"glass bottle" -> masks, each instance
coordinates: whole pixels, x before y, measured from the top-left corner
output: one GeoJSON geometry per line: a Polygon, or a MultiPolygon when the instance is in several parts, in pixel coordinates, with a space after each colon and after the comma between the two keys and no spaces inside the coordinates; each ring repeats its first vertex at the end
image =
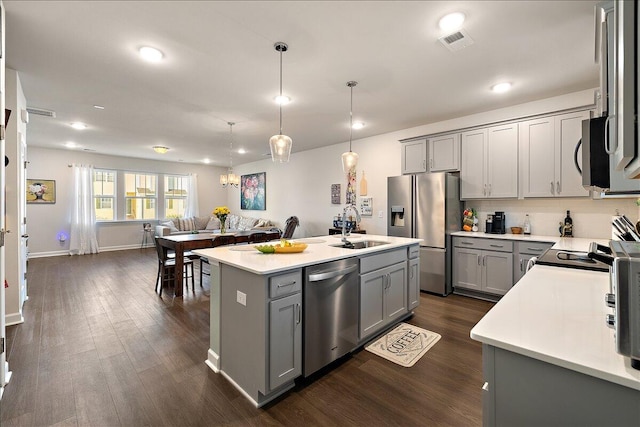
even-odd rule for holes
{"type": "Polygon", "coordinates": [[[528,214],[526,214],[525,217],[523,229],[524,234],[526,235],[530,235],[531,233],[531,228],[530,219],[528,214]]]}
{"type": "Polygon", "coordinates": [[[567,237],[571,237],[573,236],[572,232],[572,228],[573,224],[572,219],[570,216],[570,212],[571,211],[567,210],[567,215],[564,220],[564,236],[567,237]]]}

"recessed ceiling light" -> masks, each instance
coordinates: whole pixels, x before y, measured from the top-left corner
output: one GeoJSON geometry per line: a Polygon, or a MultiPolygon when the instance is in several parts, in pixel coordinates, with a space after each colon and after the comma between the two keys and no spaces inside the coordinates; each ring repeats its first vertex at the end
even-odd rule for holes
{"type": "Polygon", "coordinates": [[[69,141],[65,143],[65,147],[70,148],[76,148],[77,146],[77,144],[76,143],[72,141],[69,141]]]}
{"type": "Polygon", "coordinates": [[[242,148],[241,148],[236,151],[240,154],[245,154],[246,152],[246,150],[242,148]]]}
{"type": "Polygon", "coordinates": [[[352,128],[357,130],[365,127],[365,123],[363,122],[354,122],[352,126],[352,128]]]}
{"type": "Polygon", "coordinates": [[[152,147],[154,151],[160,154],[165,154],[169,149],[168,147],[160,146],[154,146],[152,147]]]}
{"type": "Polygon", "coordinates": [[[465,15],[460,12],[456,12],[447,15],[440,19],[439,24],[440,29],[446,32],[450,32],[455,31],[461,28],[463,23],[465,19],[465,15]]]}
{"type": "Polygon", "coordinates": [[[77,130],[82,130],[87,128],[87,125],[83,123],[79,122],[74,122],[70,124],[71,127],[77,130]]]}
{"type": "Polygon", "coordinates": [[[162,60],[164,56],[162,52],[154,47],[144,46],[139,49],[139,53],[144,60],[151,62],[158,62],[162,60]]]}
{"type": "Polygon", "coordinates": [[[208,158],[204,158],[206,159],[203,159],[203,163],[208,164],[212,163],[210,162],[212,161],[208,158]]]}
{"type": "Polygon", "coordinates": [[[96,109],[104,110],[105,108],[104,106],[98,105],[96,105],[92,106],[96,109]]]}
{"type": "Polygon", "coordinates": [[[503,93],[508,91],[512,87],[511,83],[507,82],[502,82],[504,83],[499,83],[492,86],[491,90],[496,93],[503,93]]]}
{"type": "Polygon", "coordinates": [[[291,102],[291,98],[285,95],[280,95],[275,97],[274,96],[274,100],[277,104],[282,105],[286,105],[291,102]]]}

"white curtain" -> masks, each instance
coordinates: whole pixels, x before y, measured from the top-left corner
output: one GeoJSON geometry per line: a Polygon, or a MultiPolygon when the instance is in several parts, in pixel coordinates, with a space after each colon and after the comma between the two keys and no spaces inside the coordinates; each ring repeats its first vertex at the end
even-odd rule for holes
{"type": "Polygon", "coordinates": [[[70,255],[76,255],[98,253],[99,249],[96,234],[96,222],[93,195],[93,166],[78,165],[74,164],[72,168],[73,172],[73,181],[74,185],[73,194],[73,206],[71,222],[70,242],[70,255]]]}
{"type": "Polygon", "coordinates": [[[198,196],[197,185],[197,174],[190,174],[187,181],[187,192],[186,205],[185,209],[184,218],[196,217],[199,216],[198,196]]]}

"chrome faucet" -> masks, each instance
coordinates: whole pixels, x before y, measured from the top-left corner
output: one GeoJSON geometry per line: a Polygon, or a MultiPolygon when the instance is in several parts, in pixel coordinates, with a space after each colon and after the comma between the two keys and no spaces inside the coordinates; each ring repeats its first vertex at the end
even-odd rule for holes
{"type": "Polygon", "coordinates": [[[356,215],[356,224],[361,221],[361,217],[355,205],[349,204],[344,208],[343,216],[342,231],[342,236],[341,240],[347,247],[353,245],[347,238],[350,234],[351,230],[347,231],[346,227],[347,219],[347,211],[352,210],[356,215]]]}

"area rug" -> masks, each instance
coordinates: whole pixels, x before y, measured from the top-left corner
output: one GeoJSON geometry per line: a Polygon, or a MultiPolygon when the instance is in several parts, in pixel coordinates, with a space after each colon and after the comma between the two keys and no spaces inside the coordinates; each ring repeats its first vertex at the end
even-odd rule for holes
{"type": "Polygon", "coordinates": [[[411,367],[434,345],[440,340],[441,335],[406,323],[400,323],[397,327],[365,347],[366,350],[404,367],[411,367]]]}

